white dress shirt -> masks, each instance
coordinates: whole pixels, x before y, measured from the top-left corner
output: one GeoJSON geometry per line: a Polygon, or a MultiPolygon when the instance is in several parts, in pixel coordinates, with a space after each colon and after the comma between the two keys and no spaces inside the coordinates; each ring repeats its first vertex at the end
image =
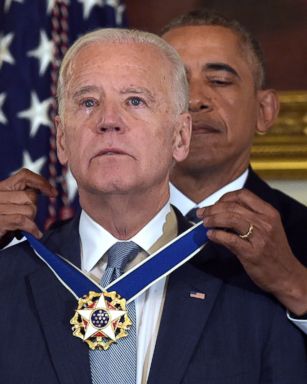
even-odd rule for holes
{"type": "MultiPolygon", "coordinates": [[[[155,345],[160,319],[164,296],[165,282],[165,277],[152,286],[135,300],[136,309],[137,329],[137,384],[146,383],[155,345]]],[[[81,269],[99,281],[107,265],[107,261],[104,256],[109,248],[117,242],[122,241],[113,236],[97,223],[82,210],[80,220],[79,229],[81,241],[81,269]]],[[[169,201],[152,220],[139,232],[129,240],[134,242],[140,246],[144,251],[148,252],[153,245],[163,235],[163,227],[166,221],[167,216],[171,211],[169,201]]],[[[127,270],[132,267],[133,263],[127,266],[127,270]]]]}
{"type": "Polygon", "coordinates": [[[248,176],[248,170],[247,170],[236,179],[200,202],[196,203],[189,198],[185,195],[172,184],[170,184],[170,202],[179,209],[182,214],[185,215],[193,208],[200,207],[200,208],[215,204],[224,194],[238,190],[243,188],[244,185],[248,176]]]}

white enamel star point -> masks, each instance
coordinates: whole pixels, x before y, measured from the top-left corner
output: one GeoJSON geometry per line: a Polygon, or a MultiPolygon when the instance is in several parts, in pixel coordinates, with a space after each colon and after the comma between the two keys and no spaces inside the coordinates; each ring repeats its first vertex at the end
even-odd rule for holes
{"type": "Polygon", "coordinates": [[[99,350],[108,350],[113,343],[117,343],[120,339],[128,336],[128,332],[132,325],[132,323],[128,316],[126,306],[126,300],[114,291],[101,293],[90,291],[87,296],[86,294],[78,300],[78,307],[73,317],[70,321],[72,327],[73,335],[81,339],[88,344],[89,348],[99,350]]]}
{"type": "Polygon", "coordinates": [[[107,304],[103,295],[101,295],[99,299],[95,304],[93,308],[89,308],[80,310],[77,310],[77,312],[86,322],[85,330],[86,330],[84,338],[87,339],[92,336],[97,332],[102,333],[107,337],[116,342],[115,332],[116,326],[114,326],[114,322],[124,315],[126,311],[110,309],[107,304]]]}

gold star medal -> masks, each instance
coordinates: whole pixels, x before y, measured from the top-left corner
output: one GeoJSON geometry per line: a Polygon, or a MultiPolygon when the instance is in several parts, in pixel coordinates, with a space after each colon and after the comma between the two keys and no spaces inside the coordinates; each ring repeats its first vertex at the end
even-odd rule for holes
{"type": "Polygon", "coordinates": [[[105,350],[109,349],[110,345],[117,342],[120,339],[127,336],[132,323],[127,314],[126,301],[120,295],[115,292],[106,292],[98,293],[91,291],[86,295],[79,299],[78,303],[78,307],[73,317],[70,322],[72,325],[73,335],[80,338],[89,345],[91,349],[105,350]]]}

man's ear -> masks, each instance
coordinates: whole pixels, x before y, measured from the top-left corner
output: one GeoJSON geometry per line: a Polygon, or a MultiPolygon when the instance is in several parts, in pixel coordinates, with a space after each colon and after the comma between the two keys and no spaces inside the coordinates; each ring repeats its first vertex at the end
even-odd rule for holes
{"type": "Polygon", "coordinates": [[[177,121],[177,126],[175,129],[175,135],[173,149],[173,157],[177,163],[178,162],[182,161],[188,156],[190,143],[192,130],[192,124],[191,115],[187,112],[183,112],[178,116],[177,121]]]}
{"type": "Polygon", "coordinates": [[[257,94],[259,105],[257,124],[256,131],[260,134],[264,134],[268,132],[268,131],[272,126],[276,120],[279,112],[279,101],[278,96],[276,91],[271,89],[263,90],[258,91],[258,96],[257,94]]]}
{"type": "Polygon", "coordinates": [[[59,160],[62,165],[67,165],[67,161],[68,161],[66,153],[65,134],[64,127],[61,119],[59,115],[57,115],[54,120],[56,128],[56,135],[57,155],[59,160]]]}

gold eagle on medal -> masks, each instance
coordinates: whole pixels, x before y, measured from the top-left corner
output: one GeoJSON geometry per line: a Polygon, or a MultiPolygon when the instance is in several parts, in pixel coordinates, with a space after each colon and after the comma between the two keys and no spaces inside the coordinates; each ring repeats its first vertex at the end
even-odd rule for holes
{"type": "Polygon", "coordinates": [[[78,307],[73,318],[69,321],[72,325],[73,335],[80,338],[90,346],[88,348],[100,350],[108,350],[113,343],[117,343],[118,340],[128,335],[128,331],[131,327],[132,323],[128,316],[126,306],[126,300],[115,292],[106,292],[99,293],[91,291],[86,295],[79,299],[78,303],[78,307]]]}

